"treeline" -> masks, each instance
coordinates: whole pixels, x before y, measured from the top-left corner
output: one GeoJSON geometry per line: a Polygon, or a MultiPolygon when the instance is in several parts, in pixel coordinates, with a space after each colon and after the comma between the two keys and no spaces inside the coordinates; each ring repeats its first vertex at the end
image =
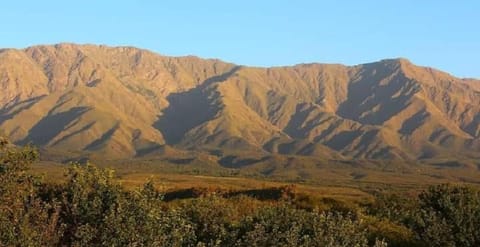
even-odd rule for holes
{"type": "Polygon", "coordinates": [[[28,168],[39,157],[32,147],[16,148],[10,147],[6,141],[0,140],[0,246],[349,246],[480,246],[480,193],[475,187],[444,185],[434,186],[414,197],[379,194],[374,203],[364,205],[344,204],[334,201],[323,200],[297,193],[290,187],[265,190],[254,190],[243,193],[207,193],[195,191],[184,191],[179,194],[189,199],[179,199],[173,194],[165,194],[157,190],[152,182],[147,182],[143,187],[133,190],[126,190],[117,183],[111,170],[101,169],[91,165],[71,165],[66,173],[66,181],[58,184],[49,184],[28,172],[28,168]]]}

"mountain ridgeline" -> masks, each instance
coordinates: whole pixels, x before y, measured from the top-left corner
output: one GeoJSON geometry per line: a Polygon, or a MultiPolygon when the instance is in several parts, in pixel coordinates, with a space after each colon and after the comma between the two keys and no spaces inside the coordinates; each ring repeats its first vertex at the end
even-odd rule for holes
{"type": "Polygon", "coordinates": [[[46,149],[89,153],[112,159],[122,159],[183,150],[194,150],[207,153],[225,152],[275,154],[321,157],[332,159],[406,160],[468,158],[480,158],[480,81],[458,78],[434,69],[417,66],[404,59],[392,59],[354,66],[331,64],[303,64],[286,67],[261,68],[241,66],[216,60],[193,57],[168,57],[132,47],[113,47],[89,45],[60,44],[52,46],[34,46],[22,50],[12,49],[0,49],[0,130],[17,145],[32,143],[46,149]]]}

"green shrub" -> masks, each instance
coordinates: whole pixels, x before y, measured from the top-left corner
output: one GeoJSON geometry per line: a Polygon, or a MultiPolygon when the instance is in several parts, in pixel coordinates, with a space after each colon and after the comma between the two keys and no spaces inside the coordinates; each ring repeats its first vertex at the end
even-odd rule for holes
{"type": "Polygon", "coordinates": [[[415,238],[413,231],[406,226],[401,224],[402,223],[393,222],[385,218],[378,218],[374,216],[363,216],[363,224],[366,226],[370,242],[374,242],[378,239],[382,239],[387,242],[388,242],[388,246],[396,247],[409,246],[407,247],[422,246],[415,238]]]}
{"type": "Polygon", "coordinates": [[[215,196],[211,196],[188,201],[179,208],[193,225],[197,243],[201,246],[232,246],[232,244],[235,240],[236,236],[236,231],[234,227],[234,219],[238,218],[237,211],[234,205],[227,199],[215,196]]]}
{"type": "Polygon", "coordinates": [[[414,214],[417,211],[419,206],[416,197],[410,195],[393,193],[377,194],[374,203],[368,207],[368,212],[373,215],[379,218],[384,218],[390,221],[407,225],[409,225],[413,222],[414,214]]]}
{"type": "Polygon", "coordinates": [[[67,228],[62,242],[75,246],[185,246],[193,243],[195,237],[192,225],[182,213],[174,210],[166,211],[162,208],[162,194],[157,191],[151,182],[146,183],[142,189],[131,192],[123,190],[121,186],[114,182],[113,171],[97,168],[89,164],[84,166],[74,165],[69,169],[67,182],[62,195],[63,201],[62,219],[67,228]]]}
{"type": "Polygon", "coordinates": [[[37,190],[41,183],[40,179],[29,174],[28,170],[31,164],[37,160],[38,156],[37,151],[29,146],[22,148],[17,148],[9,146],[8,142],[0,138],[0,244],[3,246],[24,246],[53,245],[57,243],[60,235],[62,234],[62,227],[58,224],[59,210],[58,205],[53,202],[49,204],[42,201],[37,194],[37,190]]]}
{"type": "Polygon", "coordinates": [[[479,190],[465,186],[440,185],[431,187],[427,190],[420,194],[420,208],[417,214],[417,222],[414,229],[417,234],[418,238],[423,240],[430,246],[480,246],[480,194],[479,190]]]}
{"type": "Polygon", "coordinates": [[[360,227],[360,223],[355,220],[351,217],[336,213],[328,213],[310,212],[294,209],[286,205],[264,208],[252,217],[248,217],[240,223],[239,239],[237,243],[238,246],[367,246],[366,232],[360,227]]]}

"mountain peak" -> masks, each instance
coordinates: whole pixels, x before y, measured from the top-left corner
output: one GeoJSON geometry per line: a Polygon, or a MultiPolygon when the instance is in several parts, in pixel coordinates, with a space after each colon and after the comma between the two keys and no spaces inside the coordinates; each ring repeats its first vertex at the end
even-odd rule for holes
{"type": "MultiPolygon", "coordinates": [[[[67,42],[63,42],[61,43],[30,46],[23,50],[27,50],[36,48],[45,49],[65,49],[76,50],[84,48],[89,48],[94,50],[98,49],[99,50],[103,49],[116,50],[120,52],[130,52],[134,51],[154,53],[160,55],[155,52],[133,46],[125,45],[113,46],[101,44],[100,45],[94,44],[82,44],[67,42]]],[[[383,59],[379,61],[371,63],[399,64],[400,65],[414,65],[409,59],[402,57],[397,58],[393,58],[383,59]]],[[[321,65],[331,65],[344,66],[346,65],[336,63],[332,64],[329,64],[314,62],[310,63],[301,63],[296,65],[298,66],[321,65]]],[[[205,59],[191,54],[192,55],[179,56],[186,58],[205,59]]],[[[220,59],[214,58],[209,60],[223,61],[220,59]]],[[[280,67],[293,67],[291,66],[285,65],[283,66],[277,66],[280,67]]],[[[9,50],[7,49],[0,49],[0,51],[5,50],[9,50]]],[[[357,64],[360,65],[365,65],[363,64],[357,64]]]]}
{"type": "Polygon", "coordinates": [[[412,63],[409,59],[401,57],[397,57],[399,58],[393,58],[383,59],[378,62],[385,63],[390,63],[407,64],[412,64],[412,63]]]}
{"type": "Polygon", "coordinates": [[[3,51],[0,61],[0,128],[17,144],[32,142],[46,148],[93,153],[114,158],[140,156],[157,151],[166,146],[174,146],[179,149],[209,150],[214,149],[283,154],[338,156],[373,159],[391,159],[438,158],[453,153],[468,157],[477,157],[480,150],[480,101],[476,82],[461,80],[445,73],[429,68],[416,66],[404,58],[387,59],[372,63],[355,66],[316,64],[262,68],[239,66],[213,59],[202,59],[194,56],[178,57],[165,57],[149,51],[133,47],[116,47],[64,43],[51,46],[35,46],[21,50],[3,51]]]}

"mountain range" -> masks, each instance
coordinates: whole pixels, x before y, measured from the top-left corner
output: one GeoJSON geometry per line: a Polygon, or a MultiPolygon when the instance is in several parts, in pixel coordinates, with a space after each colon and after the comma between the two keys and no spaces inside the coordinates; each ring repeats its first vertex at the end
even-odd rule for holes
{"type": "Polygon", "coordinates": [[[462,79],[432,68],[418,66],[405,59],[389,59],[353,66],[314,63],[291,66],[265,68],[242,66],[213,59],[202,59],[194,56],[178,57],[163,56],[150,51],[131,47],[111,47],[100,45],[59,44],[16,49],[0,49],[0,130],[17,145],[31,144],[50,150],[90,154],[111,159],[124,159],[169,153],[192,151],[220,156],[226,153],[259,153],[263,155],[287,155],[321,157],[326,159],[411,160],[480,158],[480,80],[462,79]]]}

